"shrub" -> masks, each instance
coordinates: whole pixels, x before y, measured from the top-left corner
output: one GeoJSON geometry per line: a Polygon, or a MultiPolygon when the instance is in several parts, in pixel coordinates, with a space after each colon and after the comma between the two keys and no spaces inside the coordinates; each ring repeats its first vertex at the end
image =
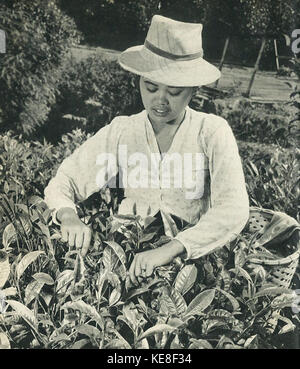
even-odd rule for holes
{"type": "Polygon", "coordinates": [[[251,205],[284,212],[295,218],[299,221],[299,210],[297,207],[300,192],[298,175],[299,169],[299,162],[300,154],[299,150],[291,149],[284,149],[277,145],[270,145],[238,141],[239,151],[242,158],[247,189],[251,205]]]}
{"type": "Polygon", "coordinates": [[[0,28],[6,32],[7,45],[5,54],[1,56],[0,97],[0,128],[2,132],[11,129],[28,134],[46,121],[51,106],[55,101],[55,94],[57,90],[57,82],[60,77],[61,66],[71,45],[79,41],[79,35],[73,21],[59,10],[54,1],[6,1],[0,5],[0,28]]]}
{"type": "Polygon", "coordinates": [[[269,105],[257,103],[243,98],[238,99],[218,100],[214,100],[214,107],[217,115],[220,115],[227,120],[232,128],[236,138],[243,141],[250,142],[254,142],[268,144],[278,144],[282,147],[293,147],[297,145],[294,134],[290,131],[291,129],[290,121],[293,113],[287,104],[278,104],[274,103],[269,105]]]}
{"type": "Polygon", "coordinates": [[[74,64],[70,62],[66,65],[64,76],[57,86],[59,91],[56,104],[52,108],[49,118],[49,122],[37,135],[42,134],[55,143],[60,138],[62,133],[71,132],[74,128],[79,127],[88,132],[94,133],[107,124],[117,115],[128,115],[139,112],[143,108],[140,97],[136,76],[123,70],[116,61],[103,60],[96,55],[74,64]]]}

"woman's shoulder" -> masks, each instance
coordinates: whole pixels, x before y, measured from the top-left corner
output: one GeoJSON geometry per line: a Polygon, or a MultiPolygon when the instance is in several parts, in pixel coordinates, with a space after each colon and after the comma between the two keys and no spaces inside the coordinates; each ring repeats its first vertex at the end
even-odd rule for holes
{"type": "Polygon", "coordinates": [[[194,110],[195,109],[189,108],[190,110],[191,118],[193,122],[197,125],[198,125],[200,130],[203,135],[209,136],[213,135],[216,131],[224,129],[227,129],[229,126],[228,122],[223,118],[220,116],[210,113],[206,113],[194,110]]]}

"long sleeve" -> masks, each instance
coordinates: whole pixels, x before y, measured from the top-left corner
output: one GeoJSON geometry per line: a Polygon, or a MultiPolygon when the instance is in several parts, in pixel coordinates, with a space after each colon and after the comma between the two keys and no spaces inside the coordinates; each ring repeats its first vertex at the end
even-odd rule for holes
{"type": "Polygon", "coordinates": [[[185,246],[187,254],[187,259],[195,259],[207,254],[224,245],[229,241],[235,238],[241,231],[247,222],[249,215],[249,204],[242,167],[237,145],[231,129],[227,122],[223,119],[219,117],[215,117],[219,122],[218,128],[207,138],[202,138],[204,147],[206,147],[206,153],[209,162],[211,202],[208,210],[195,225],[177,234],[175,238],[185,246]]]}
{"type": "Polygon", "coordinates": [[[50,209],[54,209],[53,219],[56,220],[56,212],[63,207],[68,207],[76,210],[75,202],[85,200],[92,194],[99,190],[108,183],[110,179],[116,175],[118,166],[117,159],[118,143],[123,127],[123,121],[121,116],[113,120],[110,124],[104,127],[77,149],[67,158],[62,163],[58,169],[55,177],[51,179],[48,185],[45,189],[45,201],[50,209]]]}

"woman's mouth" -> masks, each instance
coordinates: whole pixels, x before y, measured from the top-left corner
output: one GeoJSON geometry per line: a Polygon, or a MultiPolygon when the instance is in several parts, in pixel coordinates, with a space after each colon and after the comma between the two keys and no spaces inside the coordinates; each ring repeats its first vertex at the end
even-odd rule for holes
{"type": "Polygon", "coordinates": [[[152,108],[152,112],[153,111],[155,115],[160,116],[166,116],[169,112],[169,110],[164,108],[152,108]]]}

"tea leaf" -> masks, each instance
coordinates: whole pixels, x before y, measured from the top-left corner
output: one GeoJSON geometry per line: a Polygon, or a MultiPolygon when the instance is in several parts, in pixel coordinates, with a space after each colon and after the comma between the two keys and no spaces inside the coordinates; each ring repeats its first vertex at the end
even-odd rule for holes
{"type": "Polygon", "coordinates": [[[6,297],[11,296],[16,296],[17,294],[17,289],[14,287],[11,287],[7,288],[2,290],[2,291],[5,295],[6,297]]]}
{"type": "Polygon", "coordinates": [[[61,272],[57,278],[56,282],[57,284],[56,288],[56,292],[58,292],[61,294],[65,294],[69,285],[74,279],[74,274],[73,270],[67,269],[62,272],[61,272]]]}
{"type": "Polygon", "coordinates": [[[10,272],[10,266],[9,262],[8,255],[5,251],[0,251],[0,288],[2,288],[5,284],[8,279],[10,272]]]}
{"type": "Polygon", "coordinates": [[[181,294],[175,289],[171,289],[171,293],[170,296],[176,308],[177,314],[180,315],[185,313],[187,309],[187,305],[186,302],[181,294]]]}
{"type": "Polygon", "coordinates": [[[7,225],[3,232],[2,239],[3,245],[6,250],[9,247],[12,242],[16,242],[18,237],[14,225],[11,223],[7,225]]]}
{"type": "Polygon", "coordinates": [[[43,273],[35,273],[32,277],[37,281],[41,282],[41,283],[49,285],[53,285],[55,283],[53,279],[49,274],[43,273]]]}
{"type": "Polygon", "coordinates": [[[6,302],[15,310],[18,315],[24,319],[36,330],[37,322],[37,320],[34,314],[31,310],[21,303],[17,301],[11,300],[7,300],[6,302]]]}
{"type": "Polygon", "coordinates": [[[35,280],[28,284],[28,285],[25,290],[25,301],[26,305],[30,304],[31,301],[38,296],[44,284],[43,282],[37,281],[35,280]]]}
{"type": "Polygon", "coordinates": [[[196,280],[197,276],[197,268],[192,264],[183,267],[179,272],[176,278],[174,283],[174,287],[177,291],[183,295],[185,295],[193,286],[196,280]]]}
{"type": "Polygon", "coordinates": [[[132,348],[128,342],[124,339],[112,339],[111,341],[106,344],[104,348],[107,349],[130,349],[132,348]]]}
{"type": "Polygon", "coordinates": [[[215,296],[215,290],[211,289],[202,292],[195,297],[190,303],[187,308],[185,315],[185,317],[187,317],[191,315],[195,315],[203,312],[212,302],[215,296]]]}
{"type": "Polygon", "coordinates": [[[93,319],[94,321],[98,323],[102,330],[104,329],[104,323],[102,318],[97,311],[94,306],[89,305],[84,302],[85,301],[80,300],[78,301],[68,302],[64,304],[61,308],[62,309],[70,309],[77,310],[93,319]]]}
{"type": "Polygon", "coordinates": [[[278,333],[279,334],[283,334],[288,333],[295,330],[296,326],[291,320],[285,317],[281,316],[279,316],[279,319],[286,323],[288,323],[282,327],[278,333]]]}
{"type": "Polygon", "coordinates": [[[11,348],[9,340],[6,334],[2,332],[0,332],[0,349],[9,349],[11,348]]]}
{"type": "Polygon", "coordinates": [[[81,349],[85,347],[86,345],[90,343],[90,340],[85,338],[83,339],[82,339],[78,341],[75,342],[71,348],[74,349],[81,349]]]}
{"type": "Polygon", "coordinates": [[[281,287],[277,287],[276,286],[272,287],[266,288],[257,292],[253,297],[253,299],[263,296],[270,295],[277,295],[285,293],[287,294],[291,294],[292,292],[291,290],[286,288],[281,287]]]}
{"type": "Polygon", "coordinates": [[[256,334],[252,336],[248,338],[247,338],[244,344],[244,348],[252,349],[256,349],[258,348],[257,335],[258,334],[256,334]]]}
{"type": "Polygon", "coordinates": [[[30,252],[23,257],[19,263],[16,268],[17,279],[21,279],[20,278],[28,266],[36,260],[39,255],[44,254],[44,252],[42,251],[34,251],[30,252]]]}
{"type": "Polygon", "coordinates": [[[238,300],[233,296],[229,293],[217,287],[216,290],[223,294],[230,302],[233,308],[233,312],[238,311],[240,310],[240,306],[238,300]]]}
{"type": "Polygon", "coordinates": [[[189,345],[188,349],[213,349],[212,345],[206,340],[202,339],[197,339],[191,338],[190,340],[191,344],[189,345]]]}
{"type": "Polygon", "coordinates": [[[86,325],[80,325],[76,327],[76,331],[77,329],[78,333],[83,334],[93,339],[97,339],[101,337],[101,331],[95,327],[91,326],[92,325],[88,325],[84,324],[86,325]]]}
{"type": "Polygon", "coordinates": [[[75,262],[74,271],[74,282],[77,283],[81,283],[84,279],[84,273],[86,269],[84,263],[82,255],[79,253],[77,253],[75,262]]]}
{"type": "Polygon", "coordinates": [[[119,290],[115,288],[116,289],[113,289],[109,297],[109,306],[111,306],[115,304],[120,300],[121,294],[119,290]]]}
{"type": "Polygon", "coordinates": [[[105,243],[111,247],[125,269],[126,271],[126,257],[125,253],[123,249],[120,245],[113,241],[106,241],[105,243]]]}
{"type": "Polygon", "coordinates": [[[173,332],[176,328],[173,327],[167,324],[158,324],[146,330],[138,339],[138,341],[151,336],[158,333],[169,332],[173,332]]]}

